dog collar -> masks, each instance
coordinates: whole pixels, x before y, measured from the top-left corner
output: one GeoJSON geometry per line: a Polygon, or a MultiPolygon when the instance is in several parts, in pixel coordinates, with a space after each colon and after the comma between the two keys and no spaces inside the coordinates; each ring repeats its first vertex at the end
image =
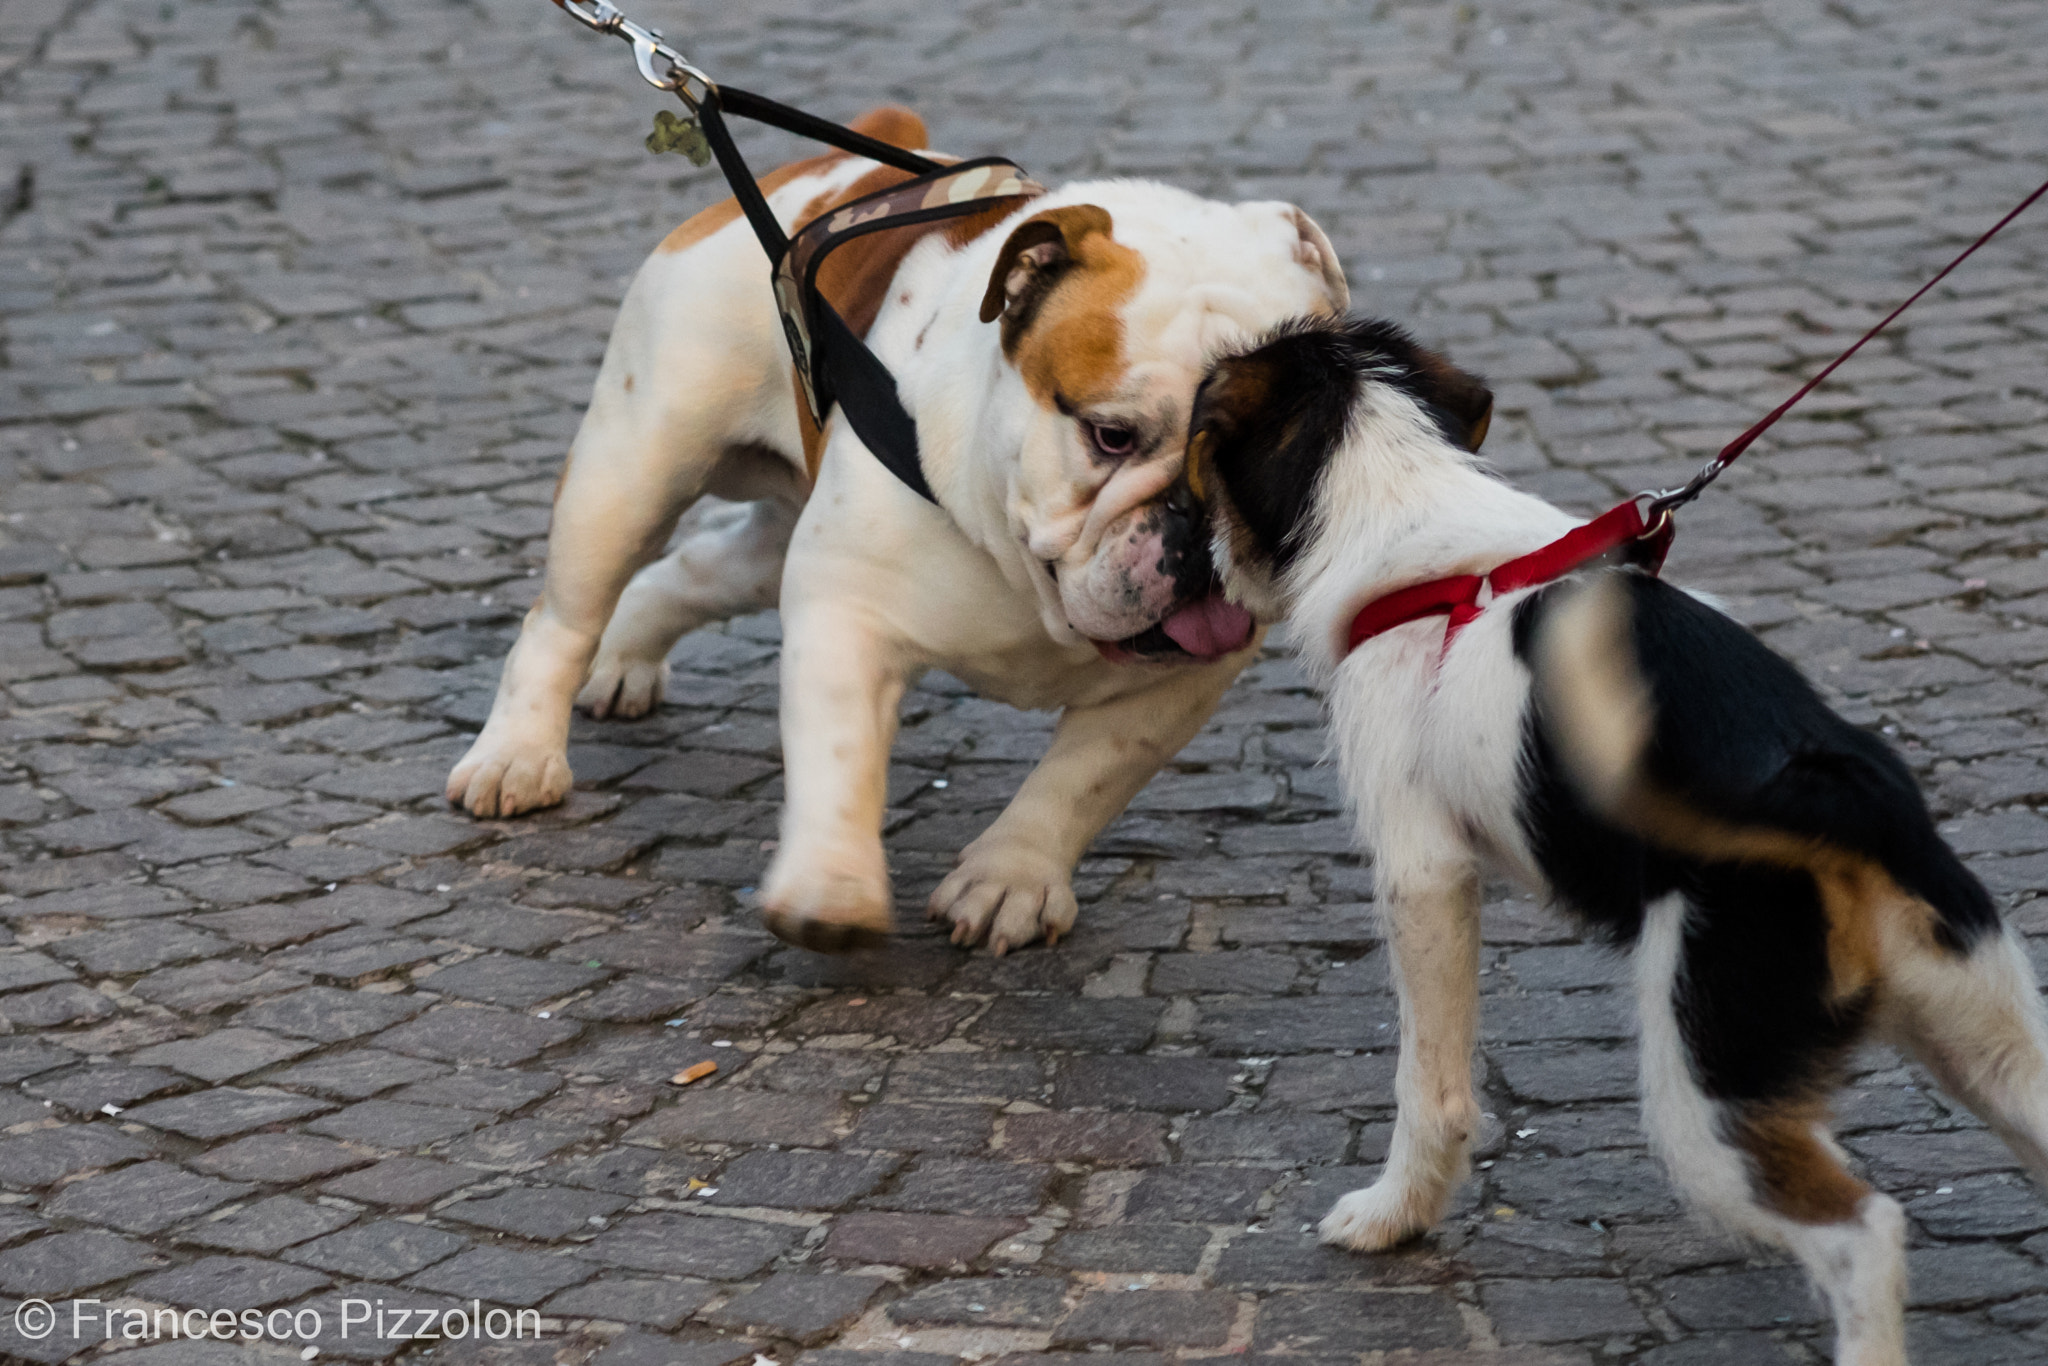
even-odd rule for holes
{"type": "Polygon", "coordinates": [[[1625,502],[1537,550],[1503,564],[1488,573],[1448,576],[1411,585],[1367,601],[1351,619],[1344,654],[1392,628],[1439,614],[1448,616],[1443,646],[1446,651],[1455,635],[1499,596],[1559,579],[1591,562],[1620,551],[1619,559],[1655,574],[1660,570],[1676,529],[1668,510],[1660,510],[1654,523],[1645,523],[1641,497],[1625,502]]]}

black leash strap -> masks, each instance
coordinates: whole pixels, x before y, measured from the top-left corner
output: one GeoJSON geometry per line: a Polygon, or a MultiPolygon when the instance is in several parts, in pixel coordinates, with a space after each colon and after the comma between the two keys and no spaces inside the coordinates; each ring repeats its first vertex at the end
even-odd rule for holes
{"type": "Polygon", "coordinates": [[[989,158],[949,165],[928,159],[749,92],[713,85],[696,105],[697,118],[730,188],[772,263],[776,301],[805,401],[821,431],[834,402],[875,457],[912,491],[937,504],[921,465],[915,421],[903,406],[892,374],[817,288],[817,274],[829,252],[845,242],[872,232],[986,212],[995,200],[1031,197],[1043,191],[1007,159],[989,158]],[[804,136],[909,173],[912,179],[848,203],[799,228],[794,240],[785,234],[732,139],[724,117],[727,112],[804,136]]]}
{"type": "Polygon", "coordinates": [[[826,256],[840,244],[871,232],[988,212],[998,201],[1026,199],[1044,192],[1017,167],[1001,157],[944,164],[755,94],[715,83],[654,30],[633,22],[609,0],[553,0],[583,26],[630,41],[641,76],[654,88],[677,95],[694,117],[679,121],[664,110],[648,143],[650,151],[683,150],[699,163],[707,145],[771,262],[776,302],[806,404],[821,433],[835,402],[861,440],[898,479],[925,499],[938,503],[921,468],[915,421],[903,407],[892,375],[817,288],[817,275],[826,256]],[[785,235],[726,127],[726,113],[783,129],[907,173],[911,179],[839,207],[798,229],[794,239],[785,235]]]}

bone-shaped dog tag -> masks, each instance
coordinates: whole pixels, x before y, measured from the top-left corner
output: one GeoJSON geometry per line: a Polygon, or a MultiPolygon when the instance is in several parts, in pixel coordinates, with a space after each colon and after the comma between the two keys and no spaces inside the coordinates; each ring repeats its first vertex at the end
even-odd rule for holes
{"type": "Polygon", "coordinates": [[[673,151],[684,155],[697,166],[709,165],[713,153],[697,120],[678,118],[672,111],[662,110],[655,115],[654,127],[644,142],[650,152],[656,154],[673,151]]]}

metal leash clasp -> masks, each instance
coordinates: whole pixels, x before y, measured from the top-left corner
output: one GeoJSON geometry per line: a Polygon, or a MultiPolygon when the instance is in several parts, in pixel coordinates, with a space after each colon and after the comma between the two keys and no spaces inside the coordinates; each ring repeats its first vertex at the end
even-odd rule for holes
{"type": "Polygon", "coordinates": [[[1730,459],[1725,452],[1711,460],[1683,485],[1661,490],[1645,490],[1634,496],[1642,505],[1642,517],[1648,529],[1646,535],[1655,534],[1676,510],[1697,498],[1728,466],[1730,459]]]}
{"type": "Polygon", "coordinates": [[[643,79],[654,88],[673,93],[694,111],[715,87],[710,78],[664,41],[662,33],[637,24],[607,0],[553,0],[558,7],[585,26],[599,32],[618,35],[632,44],[638,68],[643,79]],[[690,82],[696,82],[697,91],[690,90],[690,82]]]}

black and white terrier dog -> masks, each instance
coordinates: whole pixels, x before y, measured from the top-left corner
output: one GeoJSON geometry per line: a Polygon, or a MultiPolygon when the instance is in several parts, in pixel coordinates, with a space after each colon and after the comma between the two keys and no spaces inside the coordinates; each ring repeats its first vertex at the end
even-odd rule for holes
{"type": "Polygon", "coordinates": [[[1215,366],[1194,408],[1189,480],[1215,513],[1215,551],[1232,594],[1266,620],[1290,616],[1303,662],[1330,702],[1334,746],[1374,871],[1400,998],[1399,1110],[1388,1163],[1373,1185],[1342,1197],[1321,1225],[1326,1242],[1382,1249],[1430,1228],[1463,1176],[1478,1114],[1473,1092],[1483,870],[1497,869],[1547,897],[1633,957],[1646,1127],[1680,1188],[1737,1232],[1787,1250],[1803,1264],[1834,1314],[1840,1364],[1895,1366],[1903,1355],[1904,1219],[1898,1204],[1851,1174],[1828,1129],[1829,1103],[1853,1046],[1872,1033],[1900,1044],[1996,1131],[2040,1178],[2048,1178],[2048,1034],[2029,963],[1983,887],[1941,841],[1909,771],[1881,741],[1834,715],[1795,669],[1718,610],[1646,573],[1609,567],[1496,598],[1449,639],[1442,615],[1398,625],[1350,649],[1351,625],[1363,604],[1422,581],[1486,571],[1556,540],[1576,519],[1486,474],[1473,455],[1492,408],[1486,388],[1386,322],[1305,319],[1215,366]]]}

